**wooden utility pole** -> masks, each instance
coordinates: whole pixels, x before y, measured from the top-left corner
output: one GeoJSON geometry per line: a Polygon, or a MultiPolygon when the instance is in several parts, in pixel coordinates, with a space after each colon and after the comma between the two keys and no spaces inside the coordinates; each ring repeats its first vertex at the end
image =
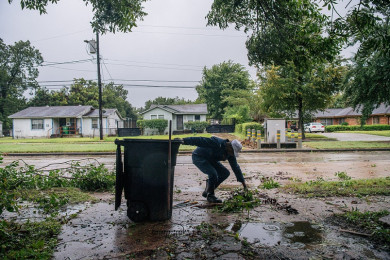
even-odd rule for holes
{"type": "Polygon", "coordinates": [[[100,140],[103,140],[103,130],[102,125],[103,127],[102,120],[102,86],[101,82],[100,65],[100,59],[99,40],[99,33],[97,30],[96,34],[97,50],[97,65],[98,79],[99,97],[99,101],[98,99],[99,105],[99,124],[100,136],[100,140]]]}

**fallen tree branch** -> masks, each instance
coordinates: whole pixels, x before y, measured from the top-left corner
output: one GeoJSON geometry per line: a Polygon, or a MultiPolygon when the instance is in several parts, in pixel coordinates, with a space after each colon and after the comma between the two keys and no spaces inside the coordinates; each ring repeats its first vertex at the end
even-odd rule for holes
{"type": "Polygon", "coordinates": [[[370,237],[374,234],[370,234],[358,232],[350,230],[340,229],[339,228],[339,232],[349,233],[352,234],[361,236],[370,237]]]}

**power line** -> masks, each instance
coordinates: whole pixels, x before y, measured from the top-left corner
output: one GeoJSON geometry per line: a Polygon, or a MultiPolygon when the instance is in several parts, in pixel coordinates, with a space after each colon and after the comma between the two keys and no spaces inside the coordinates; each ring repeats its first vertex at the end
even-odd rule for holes
{"type": "Polygon", "coordinates": [[[160,69],[175,70],[192,71],[203,71],[200,69],[195,69],[179,68],[175,68],[163,67],[155,66],[137,65],[121,64],[119,63],[105,63],[107,64],[117,66],[134,67],[144,68],[155,69],[160,69]]]}
{"type": "Polygon", "coordinates": [[[119,81],[132,82],[136,81],[135,82],[139,81],[144,82],[167,82],[174,83],[174,82],[178,83],[182,83],[186,82],[191,83],[199,83],[199,79],[198,81],[182,80],[147,80],[143,79],[141,80],[137,79],[131,80],[117,79],[113,79],[113,81],[119,81]]]}
{"type": "Polygon", "coordinates": [[[134,31],[131,33],[137,33],[154,34],[161,34],[178,35],[194,36],[198,36],[215,37],[221,37],[238,38],[242,38],[247,35],[240,35],[242,36],[236,35],[231,35],[213,34],[204,34],[196,33],[198,34],[188,33],[183,33],[165,32],[154,32],[138,31],[134,31]]]}
{"type": "Polygon", "coordinates": [[[42,64],[38,66],[44,67],[42,66],[49,66],[56,65],[69,64],[84,63],[86,62],[93,61],[93,59],[86,59],[82,60],[76,60],[72,61],[58,62],[44,62],[47,64],[42,64]]]}
{"type": "Polygon", "coordinates": [[[91,72],[97,72],[93,70],[89,70],[75,69],[65,68],[54,66],[49,66],[47,67],[53,68],[66,70],[75,71],[91,72]]]}
{"type": "MultiPolygon", "coordinates": [[[[112,81],[116,82],[120,81],[129,82],[158,82],[177,83],[199,83],[199,80],[159,80],[141,79],[111,79],[105,81],[112,81]]],[[[70,82],[74,82],[74,80],[54,80],[52,81],[38,81],[38,83],[53,83],[70,82]]],[[[98,79],[84,79],[87,81],[95,81],[98,79]]]]}
{"type": "Polygon", "coordinates": [[[107,61],[117,61],[122,62],[137,63],[141,63],[150,64],[161,65],[174,66],[178,66],[193,67],[202,68],[205,66],[195,65],[178,64],[166,63],[161,63],[151,62],[135,61],[124,60],[112,59],[104,59],[107,61]]]}
{"type": "MultiPolygon", "coordinates": [[[[163,85],[154,85],[136,84],[113,84],[117,86],[119,86],[120,85],[126,87],[137,87],[156,88],[173,88],[190,89],[194,89],[197,87],[195,86],[181,86],[163,85]]],[[[43,87],[50,89],[61,89],[58,87],[68,87],[72,85],[66,84],[63,85],[59,84],[48,84],[46,85],[40,85],[43,87]]]]}
{"type": "Polygon", "coordinates": [[[53,37],[45,38],[40,39],[31,41],[32,43],[36,42],[49,40],[63,37],[76,34],[87,31],[89,31],[92,29],[88,28],[90,29],[86,29],[79,31],[63,34],[54,36],[53,37]]]}

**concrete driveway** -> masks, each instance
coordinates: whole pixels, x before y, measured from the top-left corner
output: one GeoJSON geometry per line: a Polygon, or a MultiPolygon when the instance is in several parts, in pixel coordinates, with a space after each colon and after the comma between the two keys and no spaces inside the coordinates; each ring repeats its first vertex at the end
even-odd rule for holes
{"type": "Polygon", "coordinates": [[[366,134],[352,133],[318,133],[325,136],[329,138],[334,138],[338,140],[339,141],[390,141],[390,137],[379,136],[375,135],[366,134]]]}

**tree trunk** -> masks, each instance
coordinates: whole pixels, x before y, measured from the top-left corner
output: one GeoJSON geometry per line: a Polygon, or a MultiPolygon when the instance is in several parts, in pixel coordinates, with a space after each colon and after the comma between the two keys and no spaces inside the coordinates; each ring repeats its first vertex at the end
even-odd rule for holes
{"type": "Polygon", "coordinates": [[[300,129],[302,133],[302,139],[305,139],[305,134],[303,124],[303,101],[301,96],[299,96],[298,99],[298,115],[299,119],[297,120],[299,120],[298,125],[298,129],[300,129]]]}

